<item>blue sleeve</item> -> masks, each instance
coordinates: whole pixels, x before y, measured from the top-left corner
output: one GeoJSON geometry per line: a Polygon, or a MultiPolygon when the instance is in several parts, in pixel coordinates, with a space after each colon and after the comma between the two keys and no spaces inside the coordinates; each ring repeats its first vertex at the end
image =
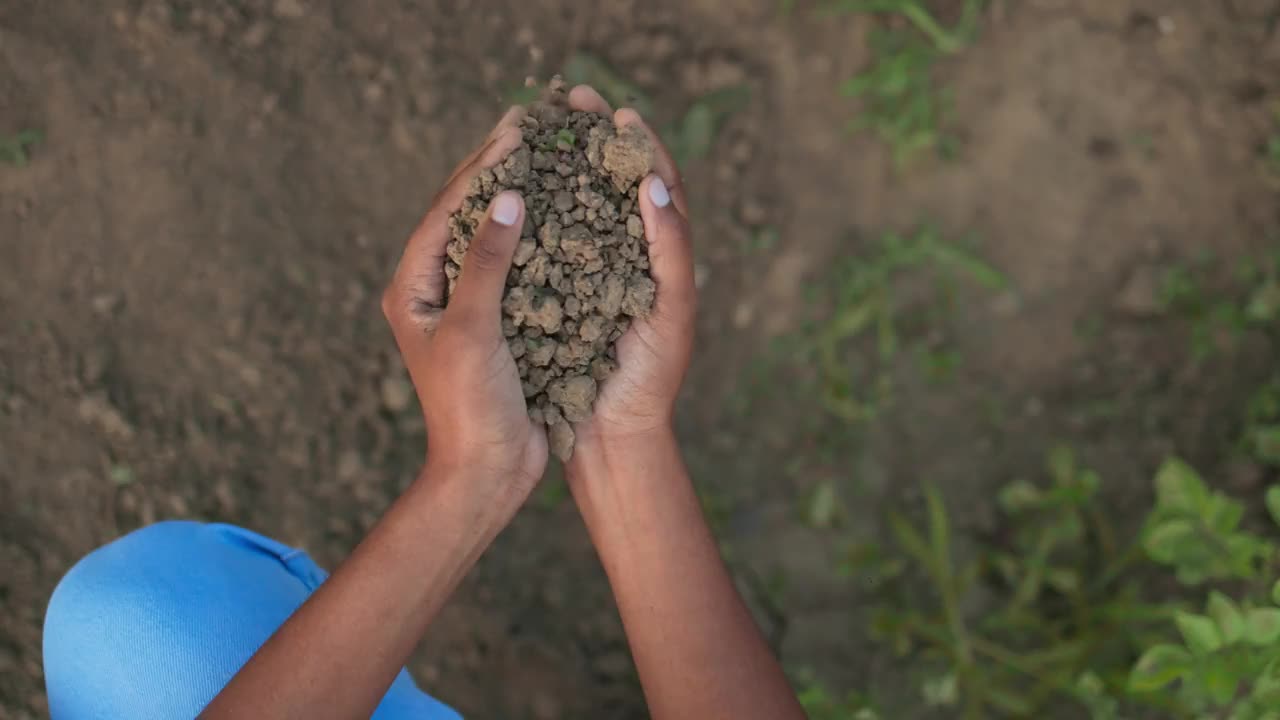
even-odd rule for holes
{"type": "MultiPolygon", "coordinates": [[[[55,589],[45,618],[43,649],[49,708],[53,720],[171,720],[195,717],[327,576],[305,553],[238,527],[187,522],[165,522],[140,529],[93,552],[72,568],[55,589]]],[[[376,720],[458,720],[457,713],[420,691],[403,669],[375,713],[376,720]]]]}

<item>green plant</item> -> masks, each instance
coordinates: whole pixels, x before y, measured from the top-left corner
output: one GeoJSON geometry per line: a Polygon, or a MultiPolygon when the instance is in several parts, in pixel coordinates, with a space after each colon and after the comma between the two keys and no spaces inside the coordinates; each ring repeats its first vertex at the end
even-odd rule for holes
{"type": "Polygon", "coordinates": [[[1210,592],[1204,615],[1180,611],[1174,618],[1181,642],[1159,644],[1148,648],[1134,666],[1128,686],[1130,692],[1139,694],[1162,692],[1171,685],[1177,684],[1177,694],[1182,706],[1199,717],[1228,717],[1234,720],[1280,719],[1280,616],[1280,607],[1240,605],[1219,592],[1210,592]]]}
{"type": "Polygon", "coordinates": [[[862,106],[851,127],[856,130],[870,130],[892,148],[895,162],[900,168],[919,152],[933,149],[949,156],[955,151],[954,142],[941,131],[949,118],[951,103],[949,95],[936,87],[933,74],[937,61],[968,46],[976,35],[977,19],[985,0],[965,0],[960,19],[954,28],[945,28],[921,0],[836,0],[828,4],[829,13],[874,13],[900,16],[910,24],[911,28],[875,28],[869,40],[874,60],[867,70],[844,83],[840,91],[846,97],[860,99],[862,106]]]}
{"type": "Polygon", "coordinates": [[[1212,286],[1213,276],[1218,269],[1212,256],[1199,257],[1195,262],[1175,264],[1166,270],[1161,281],[1158,298],[1163,307],[1189,322],[1193,357],[1200,361],[1207,360],[1220,345],[1228,347],[1247,330],[1256,329],[1273,333],[1280,316],[1280,249],[1243,261],[1235,274],[1234,287],[1230,289],[1212,286]]]}
{"type": "Polygon", "coordinates": [[[1280,181],[1280,100],[1274,104],[1273,114],[1275,129],[1274,134],[1268,138],[1263,149],[1262,161],[1266,172],[1272,181],[1280,181]]]}
{"type": "Polygon", "coordinates": [[[18,167],[25,167],[29,161],[29,148],[43,141],[44,137],[42,132],[32,129],[25,129],[8,138],[0,138],[0,161],[18,167]]]}
{"type": "MultiPolygon", "coordinates": [[[[916,658],[932,668],[925,701],[955,705],[964,717],[1035,717],[1051,706],[1074,705],[1095,720],[1113,720],[1156,711],[1160,716],[1257,720],[1274,706],[1280,687],[1280,591],[1273,542],[1241,528],[1244,504],[1209,489],[1188,465],[1175,459],[1165,463],[1155,477],[1157,501],[1137,539],[1124,543],[1098,501],[1102,480],[1064,447],[1048,455],[1048,485],[1018,480],[1000,490],[1003,533],[960,560],[956,548],[960,542],[938,491],[928,488],[923,529],[895,512],[888,523],[902,558],[863,544],[841,570],[861,578],[874,578],[885,599],[873,622],[873,633],[901,656],[916,658]],[[1229,580],[1231,585],[1209,591],[1206,614],[1194,614],[1178,597],[1152,601],[1145,591],[1168,567],[1187,586],[1229,580]],[[981,614],[972,611],[977,596],[983,597],[981,614]],[[1175,627],[1183,641],[1168,642],[1175,627]]],[[[1279,485],[1266,494],[1269,512],[1280,523],[1279,485]]]]}
{"type": "Polygon", "coordinates": [[[685,166],[690,162],[706,157],[713,145],[716,135],[730,117],[744,108],[750,102],[751,92],[747,86],[732,86],[710,92],[696,100],[678,121],[664,129],[663,136],[668,141],[672,154],[679,166],[685,166]]]}
{"type": "Polygon", "coordinates": [[[842,697],[833,696],[827,688],[815,680],[809,672],[801,672],[795,684],[799,687],[798,698],[809,720],[879,720],[881,716],[874,710],[872,705],[862,694],[852,692],[842,697]]]}
{"type": "Polygon", "coordinates": [[[1142,534],[1142,545],[1151,559],[1174,570],[1179,581],[1190,586],[1208,581],[1232,579],[1247,580],[1258,577],[1261,566],[1270,561],[1275,547],[1261,538],[1240,528],[1244,505],[1222,493],[1209,490],[1195,470],[1181,460],[1171,459],[1162,466],[1155,479],[1156,503],[1142,534]]]}
{"type": "MultiPolygon", "coordinates": [[[[1190,586],[1223,579],[1239,581],[1243,600],[1234,600],[1218,590],[1210,590],[1203,615],[1179,610],[1173,618],[1181,641],[1160,643],[1147,647],[1131,672],[1128,691],[1137,694],[1161,693],[1174,684],[1181,706],[1199,717],[1222,717],[1234,720],[1280,719],[1280,607],[1280,588],[1276,543],[1238,528],[1244,513],[1244,504],[1209,489],[1191,467],[1177,460],[1166,463],[1156,478],[1157,504],[1149,518],[1142,542],[1152,560],[1175,569],[1179,581],[1190,586]]],[[[1266,494],[1266,506],[1273,522],[1280,526],[1280,486],[1273,486],[1266,494]]]]}
{"type": "MultiPolygon", "coordinates": [[[[830,314],[810,330],[804,344],[818,371],[819,391],[824,407],[839,418],[856,423],[872,419],[892,401],[893,382],[890,374],[903,343],[901,329],[911,311],[930,320],[947,314],[953,301],[956,281],[966,279],[990,290],[1004,289],[1008,283],[1002,274],[961,244],[945,241],[934,227],[924,226],[911,235],[885,234],[872,255],[855,257],[833,270],[825,300],[829,304],[830,314]],[[918,300],[899,297],[907,275],[932,274],[935,290],[921,308],[918,300]],[[868,341],[875,352],[863,352],[868,341]]],[[[927,351],[940,361],[936,370],[945,375],[946,365],[954,359],[946,348],[931,347],[927,351]]]]}
{"type": "Polygon", "coordinates": [[[1139,556],[1116,545],[1115,530],[1097,509],[1098,474],[1079,465],[1073,453],[1061,447],[1049,455],[1049,486],[1019,480],[1005,487],[997,497],[1007,528],[1000,542],[982,548],[964,564],[957,564],[952,551],[956,541],[946,509],[937,490],[928,490],[926,530],[920,531],[902,515],[890,516],[890,530],[910,564],[877,616],[873,630],[900,653],[935,659],[955,678],[955,701],[966,717],[1031,717],[1049,705],[1066,701],[1087,709],[1094,718],[1107,717],[1117,703],[1113,695],[1123,684],[1134,650],[1163,617],[1163,609],[1143,604],[1124,571],[1139,556]],[[908,598],[921,596],[909,587],[911,576],[924,577],[937,604],[914,604],[908,598]],[[994,596],[980,619],[971,618],[964,610],[983,589],[994,596]]]}
{"type": "MultiPolygon", "coordinates": [[[[747,106],[751,97],[750,89],[743,84],[714,90],[696,99],[678,120],[662,128],[661,132],[678,164],[684,166],[690,162],[702,159],[710,152],[717,134],[730,117],[747,106]]],[[[586,53],[577,53],[566,62],[563,75],[571,85],[586,84],[593,86],[616,108],[631,107],[652,122],[655,105],[649,96],[634,83],[616,71],[601,59],[586,53]]]]}

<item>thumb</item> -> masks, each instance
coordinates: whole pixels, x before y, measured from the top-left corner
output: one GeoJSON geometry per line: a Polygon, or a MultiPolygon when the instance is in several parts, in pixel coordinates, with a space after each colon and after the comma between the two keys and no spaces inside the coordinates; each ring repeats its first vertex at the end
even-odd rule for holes
{"type": "Polygon", "coordinates": [[[640,209],[645,228],[650,262],[650,272],[657,286],[654,311],[657,316],[665,318],[679,318],[692,316],[696,302],[693,256],[688,223],[678,211],[667,186],[657,174],[652,174],[642,182],[639,193],[640,209]]]}
{"type": "Polygon", "coordinates": [[[505,191],[496,196],[490,203],[487,215],[478,227],[465,256],[460,277],[449,305],[464,314],[480,318],[487,316],[497,317],[497,312],[503,297],[506,280],[521,233],[524,217],[524,203],[520,193],[505,191]]]}

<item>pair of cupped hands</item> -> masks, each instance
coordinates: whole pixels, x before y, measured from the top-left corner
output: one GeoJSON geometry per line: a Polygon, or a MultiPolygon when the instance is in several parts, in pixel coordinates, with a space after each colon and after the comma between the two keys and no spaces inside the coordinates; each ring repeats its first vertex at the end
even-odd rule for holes
{"type": "MultiPolygon", "coordinates": [[[[444,266],[450,234],[447,219],[461,206],[473,176],[501,162],[522,143],[521,108],[511,108],[479,148],[457,167],[412,235],[381,303],[424,411],[428,438],[428,469],[466,471],[471,489],[515,513],[542,476],[549,458],[546,430],[529,419],[517,368],[501,330],[501,305],[508,273],[524,222],[525,208],[521,194],[509,190],[493,198],[471,244],[455,291],[445,307],[446,278],[444,266]]],[[[633,109],[614,110],[593,88],[579,85],[568,95],[571,108],[612,116],[617,127],[641,126],[656,147],[654,172],[639,185],[639,202],[657,294],[651,316],[636,320],[617,342],[618,369],[601,387],[591,419],[575,425],[576,449],[565,470],[571,486],[584,481],[590,459],[605,456],[651,437],[669,435],[676,397],[691,357],[696,297],[686,202],[675,162],[666,147],[633,109]]]]}

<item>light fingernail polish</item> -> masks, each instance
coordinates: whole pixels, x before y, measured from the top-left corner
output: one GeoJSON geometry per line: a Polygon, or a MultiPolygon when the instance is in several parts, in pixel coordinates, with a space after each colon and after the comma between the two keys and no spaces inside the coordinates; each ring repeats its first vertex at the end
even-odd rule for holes
{"type": "Polygon", "coordinates": [[[491,216],[494,221],[504,226],[510,226],[514,224],[519,216],[520,210],[519,201],[514,194],[504,193],[494,199],[491,216]]]}
{"type": "Polygon", "coordinates": [[[649,185],[649,195],[652,202],[657,208],[665,208],[670,202],[671,198],[667,187],[661,178],[655,176],[649,185]]]}

